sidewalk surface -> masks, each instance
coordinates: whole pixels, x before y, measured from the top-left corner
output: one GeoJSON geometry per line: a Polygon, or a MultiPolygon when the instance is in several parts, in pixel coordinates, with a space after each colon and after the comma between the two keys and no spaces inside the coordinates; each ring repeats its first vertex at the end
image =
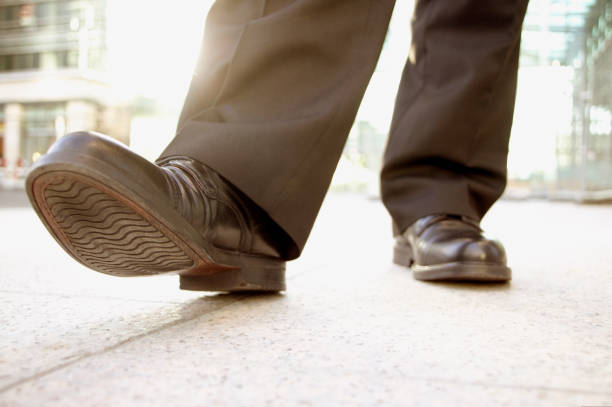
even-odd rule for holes
{"type": "Polygon", "coordinates": [[[276,295],[227,295],[179,291],[176,276],[119,279],[89,271],[68,257],[52,239],[20,196],[0,191],[0,328],[0,406],[294,406],[382,405],[409,406],[612,406],[612,206],[582,206],[566,203],[501,201],[484,220],[484,227],[505,243],[515,275],[510,285],[434,284],[414,281],[409,271],[391,263],[390,223],[380,202],[353,195],[330,194],[302,259],[288,265],[288,292],[276,295]]]}

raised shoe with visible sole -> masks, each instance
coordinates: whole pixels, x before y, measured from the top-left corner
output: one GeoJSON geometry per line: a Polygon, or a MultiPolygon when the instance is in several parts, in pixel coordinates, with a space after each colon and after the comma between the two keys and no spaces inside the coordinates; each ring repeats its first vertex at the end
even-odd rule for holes
{"type": "Polygon", "coordinates": [[[205,165],[186,157],[171,157],[156,165],[144,159],[110,138],[93,133],[81,132],[63,136],[48,152],[36,162],[27,178],[27,192],[32,205],[45,226],[65,251],[82,264],[96,271],[117,276],[137,276],[170,273],[179,274],[181,289],[209,291],[279,291],[285,289],[285,263],[278,242],[286,237],[268,216],[242,193],[205,165]]]}
{"type": "Polygon", "coordinates": [[[402,234],[396,237],[396,241],[394,249],[394,263],[411,268],[415,279],[426,281],[461,281],[484,282],[504,282],[510,280],[512,275],[511,270],[506,264],[506,256],[504,248],[500,242],[484,237],[478,223],[464,216],[442,215],[430,215],[419,219],[402,234]]]}

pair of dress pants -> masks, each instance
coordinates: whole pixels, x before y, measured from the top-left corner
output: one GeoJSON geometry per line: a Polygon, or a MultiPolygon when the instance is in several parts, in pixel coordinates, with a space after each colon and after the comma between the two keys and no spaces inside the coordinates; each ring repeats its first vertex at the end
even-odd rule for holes
{"type": "MultiPolygon", "coordinates": [[[[202,48],[178,124],[176,135],[159,159],[187,155],[210,166],[259,205],[286,233],[285,249],[288,259],[297,257],[304,246],[321,205],[362,98],[381,51],[394,5],[394,0],[217,0],[208,13],[202,48]]],[[[521,28],[528,0],[417,0],[412,21],[412,44],[398,92],[381,175],[381,193],[397,234],[427,214],[446,213],[480,219],[506,188],[506,157],[514,107],[521,28]]]]}

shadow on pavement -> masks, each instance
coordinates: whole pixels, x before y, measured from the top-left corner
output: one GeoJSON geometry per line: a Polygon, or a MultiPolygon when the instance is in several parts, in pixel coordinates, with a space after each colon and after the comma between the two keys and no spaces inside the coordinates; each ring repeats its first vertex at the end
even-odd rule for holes
{"type": "Polygon", "coordinates": [[[222,292],[204,295],[196,300],[193,301],[212,302],[231,302],[235,301],[268,302],[285,299],[284,293],[280,292],[269,292],[247,291],[242,291],[240,292],[222,292]]]}
{"type": "Polygon", "coordinates": [[[239,302],[255,304],[258,303],[271,303],[281,301],[285,299],[285,295],[277,292],[267,293],[249,292],[245,291],[240,293],[224,293],[206,294],[201,297],[187,301],[181,305],[178,311],[182,320],[190,320],[198,317],[202,315],[239,302]]]}

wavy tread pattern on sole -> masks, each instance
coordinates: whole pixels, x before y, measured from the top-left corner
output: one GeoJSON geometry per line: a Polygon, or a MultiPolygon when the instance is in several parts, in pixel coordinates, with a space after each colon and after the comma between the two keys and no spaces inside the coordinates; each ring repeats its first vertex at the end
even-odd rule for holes
{"type": "Polygon", "coordinates": [[[193,266],[194,262],[185,252],[146,219],[120,201],[88,184],[68,178],[60,178],[47,185],[43,193],[46,206],[53,217],[54,222],[66,238],[74,253],[90,268],[108,274],[125,276],[148,275],[187,269],[193,266]]]}

